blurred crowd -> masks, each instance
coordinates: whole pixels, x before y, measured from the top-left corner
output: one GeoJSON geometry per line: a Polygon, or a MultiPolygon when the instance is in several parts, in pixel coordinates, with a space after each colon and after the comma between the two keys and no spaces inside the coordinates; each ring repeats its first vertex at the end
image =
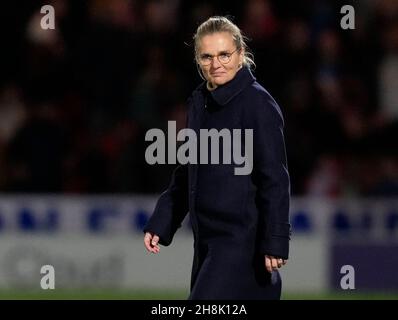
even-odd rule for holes
{"type": "Polygon", "coordinates": [[[21,193],[159,193],[167,186],[173,166],[169,165],[150,166],[145,161],[145,132],[151,128],[167,128],[167,120],[175,120],[179,129],[185,125],[186,101],[192,90],[201,82],[194,62],[192,37],[198,25],[212,15],[229,15],[247,37],[257,65],[254,75],[277,100],[285,116],[285,135],[293,195],[340,196],[398,196],[398,0],[362,0],[351,3],[355,9],[355,30],[342,30],[340,8],[351,1],[317,0],[283,1],[267,0],[227,1],[135,0],[49,0],[42,3],[34,1],[6,3],[1,24],[3,56],[0,63],[0,192],[21,193]],[[40,25],[41,17],[40,9],[46,3],[55,8],[55,30],[43,30],[40,25]]]}

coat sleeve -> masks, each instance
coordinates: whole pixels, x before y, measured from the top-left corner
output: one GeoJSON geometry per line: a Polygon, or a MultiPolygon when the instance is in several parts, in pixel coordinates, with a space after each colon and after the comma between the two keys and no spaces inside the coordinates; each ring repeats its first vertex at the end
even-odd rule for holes
{"type": "Polygon", "coordinates": [[[181,225],[188,211],[189,206],[188,201],[188,169],[187,165],[179,165],[173,172],[170,184],[167,190],[163,192],[158,200],[153,213],[143,230],[145,232],[151,232],[159,236],[159,243],[166,246],[170,244],[176,231],[181,225]]]}
{"type": "Polygon", "coordinates": [[[284,120],[280,109],[276,102],[268,93],[264,93],[253,99],[249,117],[253,126],[253,170],[252,175],[253,181],[257,188],[256,193],[256,203],[259,214],[258,237],[258,248],[262,253],[288,259],[289,251],[289,243],[291,232],[291,227],[289,221],[290,191],[290,180],[288,170],[283,130],[284,126],[284,120]]]}
{"type": "MultiPolygon", "coordinates": [[[[178,165],[173,172],[171,180],[167,190],[163,192],[158,200],[153,213],[143,230],[145,232],[151,232],[159,236],[159,243],[166,246],[170,245],[175,233],[182,223],[189,210],[189,197],[188,168],[188,164],[178,165]]],[[[189,107],[192,98],[190,97],[187,103],[189,107]]],[[[188,124],[188,116],[187,114],[186,124],[188,124]]]]}

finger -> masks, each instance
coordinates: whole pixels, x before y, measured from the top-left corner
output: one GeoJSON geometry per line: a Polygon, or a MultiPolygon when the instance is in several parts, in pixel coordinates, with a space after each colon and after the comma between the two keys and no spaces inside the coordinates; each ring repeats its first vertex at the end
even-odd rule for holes
{"type": "Polygon", "coordinates": [[[267,256],[265,256],[265,266],[268,272],[272,273],[271,259],[267,256]]]}
{"type": "Polygon", "coordinates": [[[155,235],[154,235],[152,239],[151,245],[152,244],[153,246],[157,246],[159,241],[159,236],[155,235]]]}
{"type": "Polygon", "coordinates": [[[154,236],[150,233],[149,232],[145,234],[144,241],[146,247],[149,252],[153,253],[157,253],[161,250],[160,249],[158,245],[154,245],[152,244],[154,236]]]}
{"type": "Polygon", "coordinates": [[[160,238],[156,234],[154,235],[153,236],[151,242],[152,250],[153,248],[153,253],[158,253],[160,252],[160,248],[159,244],[160,238]]]}
{"type": "Polygon", "coordinates": [[[146,233],[144,237],[144,243],[146,248],[149,252],[153,252],[152,246],[151,245],[152,235],[150,233],[146,233]]]}
{"type": "Polygon", "coordinates": [[[283,264],[283,260],[281,259],[277,259],[277,264],[278,268],[281,268],[283,264]]]}
{"type": "Polygon", "coordinates": [[[145,246],[149,252],[153,252],[154,250],[154,249],[151,243],[152,239],[152,234],[148,233],[144,239],[145,241],[145,246]]]}
{"type": "Polygon", "coordinates": [[[278,264],[277,259],[273,257],[271,260],[271,263],[273,270],[277,270],[278,268],[278,264]]]}
{"type": "Polygon", "coordinates": [[[159,236],[155,235],[154,235],[152,239],[151,244],[153,246],[155,253],[158,253],[160,250],[159,243],[158,245],[159,240],[159,236]]]}
{"type": "Polygon", "coordinates": [[[287,260],[283,259],[283,260],[282,264],[285,265],[287,264],[287,260]]]}

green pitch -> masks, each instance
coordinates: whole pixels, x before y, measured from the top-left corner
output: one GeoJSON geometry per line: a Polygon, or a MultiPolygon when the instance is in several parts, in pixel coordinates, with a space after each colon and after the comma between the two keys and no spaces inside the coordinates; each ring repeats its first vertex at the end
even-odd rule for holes
{"type": "MultiPolygon", "coordinates": [[[[87,289],[79,290],[67,290],[56,289],[52,290],[42,290],[38,291],[20,290],[0,290],[0,300],[18,300],[22,299],[37,300],[71,300],[136,300],[185,300],[188,296],[188,291],[180,290],[117,290],[113,289],[101,290],[91,290],[87,289]]],[[[337,292],[333,293],[282,293],[282,300],[398,300],[398,292],[392,293],[366,293],[346,292],[342,293],[337,292]]]]}

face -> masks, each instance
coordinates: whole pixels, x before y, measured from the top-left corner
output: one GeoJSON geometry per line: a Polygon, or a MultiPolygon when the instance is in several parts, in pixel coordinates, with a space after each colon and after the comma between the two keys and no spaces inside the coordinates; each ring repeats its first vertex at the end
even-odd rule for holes
{"type": "Polygon", "coordinates": [[[206,80],[217,86],[224,84],[233,79],[243,62],[243,57],[244,53],[243,49],[237,51],[231,34],[227,32],[222,32],[218,33],[203,36],[200,41],[198,49],[198,58],[199,65],[206,80]],[[207,61],[211,61],[209,65],[203,65],[201,57],[205,57],[207,61]],[[230,55],[230,61],[226,63],[219,62],[221,61],[230,55]],[[218,60],[216,56],[220,57],[218,60]]]}

